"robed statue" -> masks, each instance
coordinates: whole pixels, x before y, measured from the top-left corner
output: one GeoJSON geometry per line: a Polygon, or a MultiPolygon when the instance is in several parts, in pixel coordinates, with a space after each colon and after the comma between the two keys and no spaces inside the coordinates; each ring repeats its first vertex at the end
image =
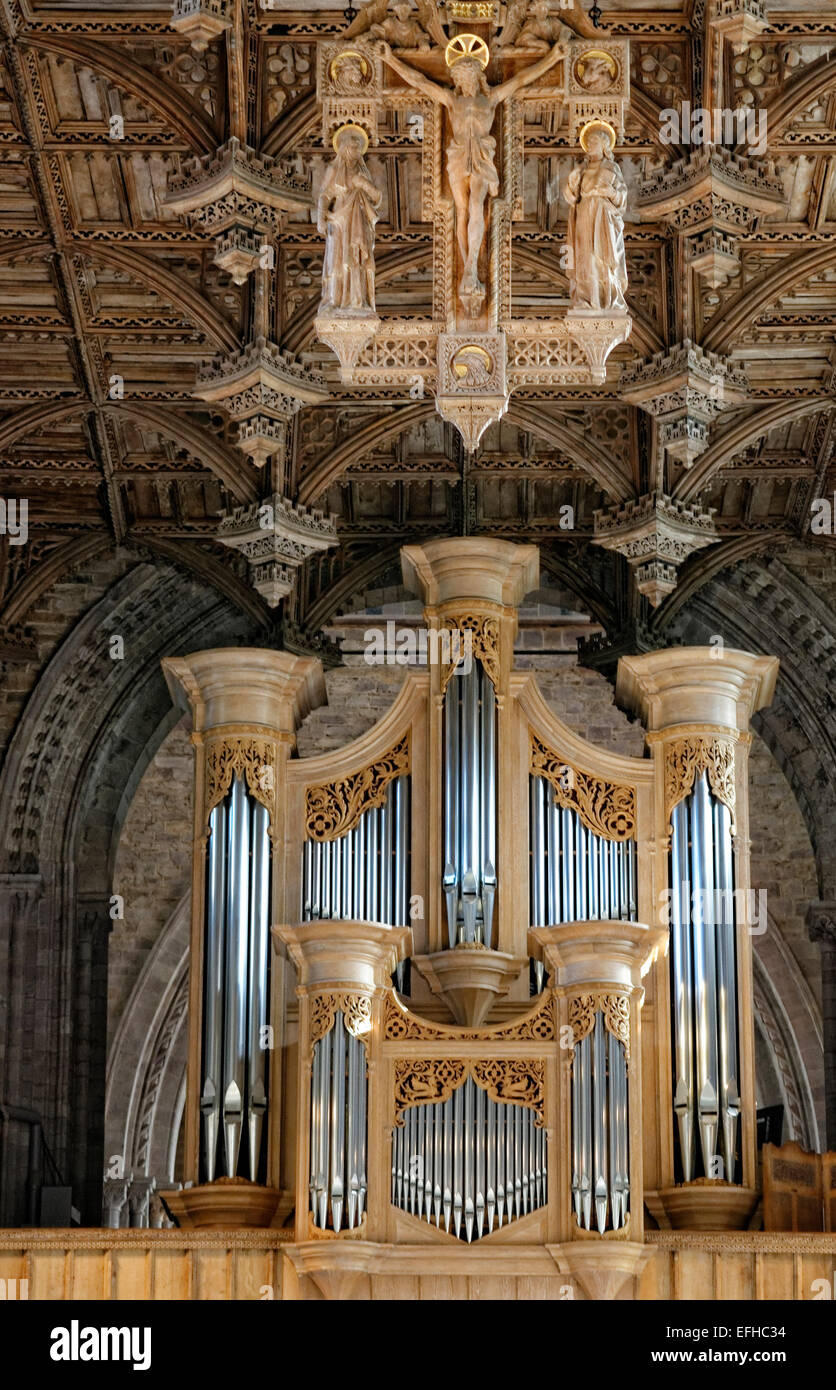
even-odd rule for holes
{"type": "Polygon", "coordinates": [[[375,228],[383,195],[373,182],[364,158],[369,138],[361,126],[349,124],[340,128],[334,135],[335,158],[326,171],[319,194],[317,213],[317,229],[326,236],[322,295],[319,313],[373,313],[375,309],[374,262],[375,228]]]}
{"type": "Polygon", "coordinates": [[[500,183],[496,162],[496,140],[491,133],[498,106],[524,87],[542,77],[567,51],[560,42],[542,59],[498,85],[490,87],[483,73],[489,59],[487,46],[473,36],[461,35],[458,40],[474,39],[470,51],[465,44],[459,52],[455,38],[447,47],[447,60],[453,85],[449,87],[431,80],[394,56],[388,44],[381,46],[384,59],[407,84],[448,110],[452,137],[447,146],[446,169],[455,209],[457,238],[463,269],[459,287],[459,296],[465,308],[473,313],[485,298],[485,287],[479,277],[479,260],[486,229],[485,198],[498,196],[500,183]]]}
{"type": "Polygon", "coordinates": [[[614,132],[606,122],[592,121],[581,131],[580,140],[587,157],[570,175],[563,193],[569,205],[567,240],[571,252],[570,277],[571,308],[602,313],[627,313],[625,295],[627,284],[623,215],[627,199],[627,189],[621,170],[613,157],[614,132]]]}

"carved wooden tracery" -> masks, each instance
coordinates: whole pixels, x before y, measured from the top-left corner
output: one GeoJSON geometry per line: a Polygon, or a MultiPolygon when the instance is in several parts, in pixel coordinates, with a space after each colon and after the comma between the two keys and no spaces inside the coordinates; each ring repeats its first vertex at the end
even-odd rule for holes
{"type": "Polygon", "coordinates": [[[550,992],[546,992],[533,1010],[518,1021],[511,1024],[472,1030],[453,1025],[449,1026],[430,1023],[406,1010],[389,994],[386,999],[383,1028],[383,1041],[425,1040],[490,1041],[555,1041],[557,1032],[554,997],[550,992]]]}
{"type": "Polygon", "coordinates": [[[371,1028],[371,997],[362,994],[337,991],[329,993],[320,993],[313,996],[310,1007],[309,1037],[311,1050],[332,1029],[337,1010],[343,1011],[346,1030],[366,1045],[371,1028]]]}
{"type": "Polygon", "coordinates": [[[556,803],[566,809],[574,810],[587,830],[606,839],[625,842],[636,837],[636,795],[633,787],[607,781],[584,772],[569,765],[532,733],[530,771],[547,779],[553,788],[556,803]]]}
{"type": "Polygon", "coordinates": [[[727,805],[734,823],[736,802],[735,779],[734,742],[730,738],[689,736],[677,739],[666,745],[665,753],[665,810],[668,823],[674,807],[690,793],[697,777],[705,771],[712,792],[716,799],[727,805]]]}
{"type": "MultiPolygon", "coordinates": [[[[463,612],[444,619],[443,627],[451,633],[460,632],[462,655],[466,650],[464,643],[468,641],[472,644],[472,657],[481,661],[486,673],[498,692],[500,688],[500,623],[498,618],[489,615],[463,612]]],[[[441,692],[445,691],[456,665],[451,663],[442,669],[441,692]]]]}
{"type": "Polygon", "coordinates": [[[229,791],[235,776],[244,776],[250,794],[268,810],[273,828],[276,796],[276,735],[264,732],[264,736],[225,736],[207,743],[205,755],[206,786],[205,813],[207,818],[229,791]]]}
{"type": "Polygon", "coordinates": [[[519,1104],[535,1111],[535,1126],[542,1127],[544,1123],[545,1077],[545,1061],[536,1058],[452,1059],[397,1059],[394,1066],[394,1081],[396,1124],[403,1124],[403,1111],[410,1106],[446,1101],[470,1076],[496,1103],[519,1104]]]}
{"type": "Polygon", "coordinates": [[[623,1045],[626,1059],[630,1057],[630,999],[629,994],[609,991],[575,995],[569,1002],[568,1020],[573,1032],[573,1040],[575,1047],[592,1032],[597,1011],[603,1013],[606,1029],[623,1045]]]}
{"type": "Polygon", "coordinates": [[[368,808],[383,806],[389,782],[410,771],[410,745],[409,734],[405,734],[390,752],[367,767],[338,781],[308,787],[306,794],[306,834],[309,839],[320,841],[330,841],[344,835],[356,826],[362,815],[368,808]]]}

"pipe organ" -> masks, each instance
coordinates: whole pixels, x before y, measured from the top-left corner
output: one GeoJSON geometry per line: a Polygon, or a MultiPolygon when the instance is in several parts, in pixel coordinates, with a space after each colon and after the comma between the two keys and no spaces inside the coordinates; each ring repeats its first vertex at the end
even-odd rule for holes
{"type": "Polygon", "coordinates": [[[449,946],[452,950],[461,942],[491,946],[496,881],[496,699],[493,683],[478,658],[465,673],[453,671],[446,688],[444,708],[444,853],[443,888],[446,908],[449,946]]]}
{"type": "Polygon", "coordinates": [[[295,728],[325,693],[318,663],[278,652],[243,655],[260,669],[258,693],[241,677],[241,653],[208,652],[166,664],[169,680],[191,709],[197,756],[194,903],[187,1152],[192,1184],[174,1203],[183,1224],[243,1222],[284,1226],[302,1297],[309,1278],[329,1297],[346,1295],[397,1248],[426,1249],[440,1268],[467,1270],[468,1249],[490,1250],[498,1272],[540,1251],[588,1297],[609,1296],[643,1268],[645,1209],[663,1226],[726,1230],[745,1224],[756,1196],[746,763],[749,717],[772,697],[777,662],[739,652],[681,648],[621,659],[615,698],[646,723],[647,757],[623,757],[580,738],[545,702],[532,675],[513,668],[518,606],[538,584],[537,548],[472,537],[403,549],[404,583],[423,597],[427,629],[466,641],[435,645],[440,659],[407,674],[393,707],[371,729],[343,749],[309,758],[293,757],[295,728]],[[267,921],[274,941],[269,972],[265,948],[267,921]],[[256,1047],[266,1025],[271,1045],[256,1047]]]}
{"type": "Polygon", "coordinates": [[[687,1182],[700,1172],[707,1177],[718,1177],[718,1168],[733,1177],[737,1166],[737,1135],[740,1112],[732,834],[729,808],[712,795],[705,771],[695,781],[694,790],[673,809],[670,858],[671,900],[671,950],[675,1073],[674,1092],[680,1171],[687,1182]]]}
{"type": "Polygon", "coordinates": [[[417,1105],[404,1112],[403,1125],[394,1131],[392,1150],[392,1203],[469,1243],[544,1205],[547,1198],[546,1132],[537,1125],[534,1112],[521,1106],[497,1102],[469,1077],[446,1101],[417,1105]]]}
{"type": "Polygon", "coordinates": [[[366,1058],[359,1030],[366,1015],[345,1018],[340,1008],[333,1012],[328,1029],[313,1045],[311,1077],[310,1174],[310,1206],[314,1225],[321,1230],[329,1228],[338,1234],[344,1222],[347,1229],[353,1229],[362,1223],[367,1187],[367,1077],[366,1058]]]}
{"type": "Polygon", "coordinates": [[[270,953],[270,861],[269,816],[266,808],[247,792],[244,777],[235,775],[229,792],[210,814],[207,859],[204,994],[200,1108],[202,1117],[203,1170],[209,1183],[214,1179],[218,1157],[219,1129],[223,1134],[224,1167],[229,1178],[242,1171],[255,1182],[262,1166],[263,1122],[267,1106],[267,1080],[263,1030],[269,1026],[267,1017],[270,953]],[[246,1144],[246,1162],[241,1162],[242,1133],[246,1144]]]}

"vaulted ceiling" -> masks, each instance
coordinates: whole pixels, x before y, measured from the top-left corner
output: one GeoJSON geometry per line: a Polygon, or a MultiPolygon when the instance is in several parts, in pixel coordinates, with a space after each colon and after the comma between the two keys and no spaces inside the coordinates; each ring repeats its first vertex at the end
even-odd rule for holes
{"type": "MultiPolygon", "coordinates": [[[[632,100],[618,155],[631,193],[626,232],[632,336],[610,359],[606,384],[520,392],[472,457],[427,401],[341,386],[335,360],[314,335],[324,244],[307,213],[290,216],[271,279],[271,331],[275,342],[325,371],[333,392],[327,404],[305,408],[295,419],[291,489],[295,498],[337,513],[341,546],[308,563],[288,614],[297,624],[319,627],[349,596],[391,566],[401,543],[421,535],[482,532],[541,543],[547,564],[610,626],[623,622],[629,609],[659,627],[721,569],[795,538],[826,546],[833,537],[809,537],[811,501],[836,491],[836,14],[831,0],[767,4],[768,29],[741,54],[706,41],[704,1],[620,3],[604,7],[605,30],[630,39],[632,100]],[[659,111],[709,91],[721,106],[748,105],[767,113],[768,155],[785,187],[785,204],[739,236],[739,260],[724,285],[713,289],[680,258],[668,225],[639,220],[634,198],[640,183],[683,152],[661,143],[659,111]],[[747,401],[717,416],[707,449],[688,470],[668,460],[662,479],[654,477],[651,420],[618,394],[621,368],[689,339],[729,359],[749,377],[747,401]],[[713,508],[720,541],[687,561],[677,590],[654,616],[629,588],[623,561],[591,545],[594,510],[647,492],[659,483],[673,496],[713,508]],[[574,507],[575,528],[560,529],[560,507],[574,507]]],[[[266,491],[262,477],[236,447],[230,421],[192,396],[197,367],[250,337],[253,277],[240,288],[214,264],[214,243],[165,206],[166,181],[186,157],[215,150],[231,133],[231,108],[248,144],[263,153],[289,155],[319,178],[326,157],[315,99],[316,43],[346,29],[344,12],[305,0],[240,10],[237,24],[198,55],[170,25],[171,11],[151,4],[46,4],[4,0],[0,117],[0,496],[28,498],[30,543],[16,548],[0,535],[0,656],[26,646],[26,611],[45,585],[85,556],[123,542],[191,568],[266,623],[269,612],[247,582],[244,564],[214,539],[221,515],[266,491]]],[[[513,312],[530,316],[563,313],[570,301],[559,254],[567,211],[559,193],[575,157],[565,117],[529,104],[525,132],[524,219],[513,226],[513,312]]],[[[382,317],[422,317],[430,313],[432,228],[420,219],[420,154],[404,112],[388,112],[368,163],[384,196],[377,238],[378,310],[382,317]]]]}

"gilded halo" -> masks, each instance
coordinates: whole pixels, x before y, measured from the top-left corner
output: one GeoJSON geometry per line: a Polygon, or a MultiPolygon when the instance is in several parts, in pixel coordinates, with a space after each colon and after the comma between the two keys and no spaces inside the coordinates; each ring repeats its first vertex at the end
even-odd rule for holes
{"type": "Polygon", "coordinates": [[[612,151],[614,150],[617,142],[617,134],[615,128],[607,121],[597,118],[587,122],[582,128],[579,134],[579,142],[585,153],[588,151],[588,141],[590,134],[597,130],[606,132],[610,138],[612,151]]]}
{"type": "Polygon", "coordinates": [[[456,63],[464,59],[476,61],[484,71],[490,60],[490,52],[487,44],[484,39],[476,35],[468,33],[462,33],[454,36],[448,43],[445,50],[445,60],[448,68],[452,68],[456,63]]]}
{"type": "Polygon", "coordinates": [[[338,127],[334,132],[332,137],[332,141],[335,151],[338,151],[338,141],[340,136],[344,133],[349,131],[358,133],[363,138],[363,155],[367,152],[369,145],[369,137],[367,131],[360,125],[353,122],[349,122],[338,127]]]}

